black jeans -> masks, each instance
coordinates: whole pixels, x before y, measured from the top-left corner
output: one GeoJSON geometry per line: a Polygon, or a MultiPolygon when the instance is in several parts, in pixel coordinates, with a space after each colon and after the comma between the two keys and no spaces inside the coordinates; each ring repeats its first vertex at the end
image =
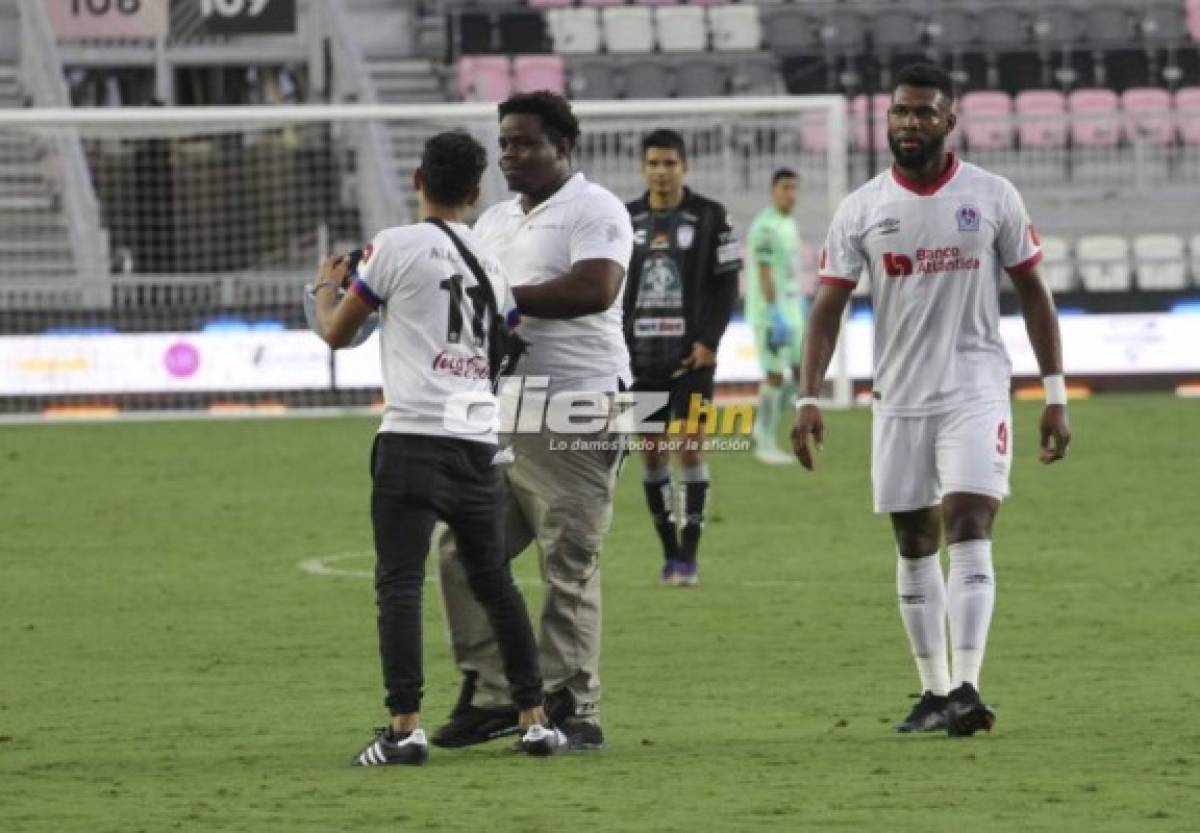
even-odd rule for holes
{"type": "Polygon", "coordinates": [[[497,446],[465,440],[382,432],[375,437],[371,465],[373,480],[371,509],[377,558],[375,574],[379,643],[387,706],[391,715],[419,712],[423,683],[421,629],[421,606],[425,561],[436,520],[444,520],[458,538],[458,554],[465,567],[473,594],[485,609],[497,637],[514,704],[524,710],[541,704],[543,696],[537,648],[523,599],[515,585],[503,550],[502,515],[505,500],[503,472],[491,464],[497,446]]]}

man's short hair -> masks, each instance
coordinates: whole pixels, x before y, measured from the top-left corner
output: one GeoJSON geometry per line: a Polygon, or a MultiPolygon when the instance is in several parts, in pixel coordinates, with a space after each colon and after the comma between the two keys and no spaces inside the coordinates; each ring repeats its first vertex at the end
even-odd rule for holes
{"type": "Polygon", "coordinates": [[[579,123],[568,102],[563,96],[543,90],[514,95],[497,105],[500,120],[511,114],[534,115],[541,119],[543,129],[552,142],[566,141],[569,149],[574,150],[580,135],[579,123]]]}
{"type": "Polygon", "coordinates": [[[798,174],[792,169],[784,167],[774,171],[771,178],[771,186],[774,187],[782,180],[787,179],[798,179],[798,174]]]}
{"type": "Polygon", "coordinates": [[[954,85],[951,76],[943,69],[935,65],[927,63],[916,63],[905,66],[897,73],[893,90],[902,85],[920,88],[936,89],[943,93],[948,101],[953,101],[955,97],[954,85]]]}
{"type": "Polygon", "coordinates": [[[481,144],[468,133],[461,131],[448,131],[436,135],[425,142],[420,165],[424,192],[429,200],[442,205],[454,207],[461,206],[479,186],[483,174],[487,166],[487,154],[481,144]]]}
{"type": "Polygon", "coordinates": [[[681,134],[674,130],[663,128],[652,131],[644,136],[641,146],[643,160],[648,149],[655,148],[673,150],[677,152],[681,161],[686,162],[686,147],[685,142],[681,134]]]}

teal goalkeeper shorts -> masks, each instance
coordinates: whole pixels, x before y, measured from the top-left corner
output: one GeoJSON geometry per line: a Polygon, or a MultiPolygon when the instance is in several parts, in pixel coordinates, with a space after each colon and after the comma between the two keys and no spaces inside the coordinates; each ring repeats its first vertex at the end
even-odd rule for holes
{"type": "Polygon", "coordinates": [[[762,369],[764,373],[779,373],[787,379],[791,377],[789,369],[801,366],[804,334],[805,318],[803,311],[792,305],[783,308],[784,317],[791,326],[792,334],[790,343],[774,350],[769,347],[770,318],[769,313],[764,316],[764,320],[750,319],[756,352],[762,369]]]}

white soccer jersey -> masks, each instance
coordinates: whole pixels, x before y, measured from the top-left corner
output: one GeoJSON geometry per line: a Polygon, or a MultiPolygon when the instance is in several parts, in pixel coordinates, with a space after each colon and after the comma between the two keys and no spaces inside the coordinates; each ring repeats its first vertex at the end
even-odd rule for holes
{"type": "MultiPolygon", "coordinates": [[[[484,414],[496,418],[497,410],[490,384],[486,332],[490,322],[486,305],[472,271],[462,259],[450,238],[440,228],[425,222],[382,230],[367,248],[350,290],[382,313],[380,346],[385,405],[380,431],[448,437],[496,443],[495,424],[482,431],[478,421],[484,414]],[[471,393],[484,407],[470,410],[471,422],[455,419],[455,410],[445,408],[450,396],[471,393]]],[[[489,248],[465,224],[447,224],[476,257],[488,276],[503,315],[513,307],[508,280],[502,267],[489,248]]]]}
{"type": "MultiPolygon", "coordinates": [[[[538,284],[566,275],[576,261],[607,258],[627,271],[632,251],[632,228],[630,216],[623,203],[609,191],[576,173],[554,195],[525,214],[518,197],[491,207],[476,221],[475,232],[496,254],[515,286],[538,284]]],[[[616,390],[618,381],[630,383],[629,359],[622,329],[624,281],[621,292],[606,311],[563,321],[523,316],[518,332],[530,345],[518,368],[520,374],[549,376],[551,389],[570,389],[606,392],[616,390]]]]}
{"type": "Polygon", "coordinates": [[[854,286],[865,269],[869,277],[874,313],[874,405],[877,413],[901,416],[945,412],[965,402],[1008,398],[1011,367],[999,332],[998,283],[1003,268],[1018,280],[1041,260],[1040,244],[1018,191],[1008,180],[953,157],[940,180],[925,186],[908,181],[893,167],[845,197],[834,217],[820,261],[820,281],[854,286]]]}

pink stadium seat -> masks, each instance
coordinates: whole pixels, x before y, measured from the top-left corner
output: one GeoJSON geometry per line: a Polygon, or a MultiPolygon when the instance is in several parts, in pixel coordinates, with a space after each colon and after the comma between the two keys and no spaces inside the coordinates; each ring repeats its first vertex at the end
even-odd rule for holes
{"type": "MultiPolygon", "coordinates": [[[[860,95],[851,100],[849,112],[850,131],[853,147],[859,151],[868,147],[866,96],[860,95]]],[[[886,150],[888,146],[887,139],[887,113],[891,103],[891,96],[878,93],[873,96],[874,141],[876,150],[886,150]]]]}
{"type": "Polygon", "coordinates": [[[1191,36],[1193,41],[1200,42],[1200,3],[1189,1],[1187,8],[1187,29],[1191,36]]]}
{"type": "Polygon", "coordinates": [[[1125,118],[1123,124],[1125,137],[1131,142],[1140,139],[1154,145],[1170,144],[1173,139],[1174,132],[1170,108],[1171,104],[1170,95],[1166,90],[1158,88],[1130,88],[1121,95],[1121,103],[1125,118]]]}
{"type": "Polygon", "coordinates": [[[1044,148],[1057,148],[1065,145],[1067,132],[1066,109],[1066,101],[1061,93],[1051,90],[1028,90],[1018,94],[1015,100],[1015,111],[1019,120],[1018,132],[1023,147],[1044,148]]]}
{"type": "Polygon", "coordinates": [[[809,111],[801,114],[801,137],[805,150],[816,152],[824,152],[828,150],[829,144],[829,139],[826,115],[822,112],[815,112],[809,111]]]}
{"type": "Polygon", "coordinates": [[[964,131],[971,148],[975,150],[993,150],[1010,149],[1013,145],[1012,101],[1006,93],[995,91],[979,91],[967,93],[963,96],[960,106],[964,131]]]}
{"type": "Polygon", "coordinates": [[[654,6],[677,5],[682,1],[680,0],[633,0],[634,5],[649,6],[654,6]]]}
{"type": "Polygon", "coordinates": [[[513,65],[514,88],[516,92],[527,92],[546,90],[560,94],[566,93],[566,69],[563,59],[556,55],[526,55],[514,57],[513,65]]]}
{"type": "Polygon", "coordinates": [[[1112,147],[1116,145],[1120,136],[1118,112],[1118,98],[1116,93],[1110,89],[1077,89],[1068,96],[1068,103],[1071,116],[1071,133],[1073,142],[1080,146],[1103,147],[1112,147]]]}
{"type": "Polygon", "coordinates": [[[1176,91],[1174,100],[1176,120],[1180,135],[1184,143],[1191,145],[1200,145],[1200,87],[1185,87],[1176,91]]]}
{"type": "Polygon", "coordinates": [[[459,92],[464,100],[479,101],[501,101],[512,94],[512,81],[508,58],[500,56],[475,56],[460,58],[458,68],[459,92]]]}

